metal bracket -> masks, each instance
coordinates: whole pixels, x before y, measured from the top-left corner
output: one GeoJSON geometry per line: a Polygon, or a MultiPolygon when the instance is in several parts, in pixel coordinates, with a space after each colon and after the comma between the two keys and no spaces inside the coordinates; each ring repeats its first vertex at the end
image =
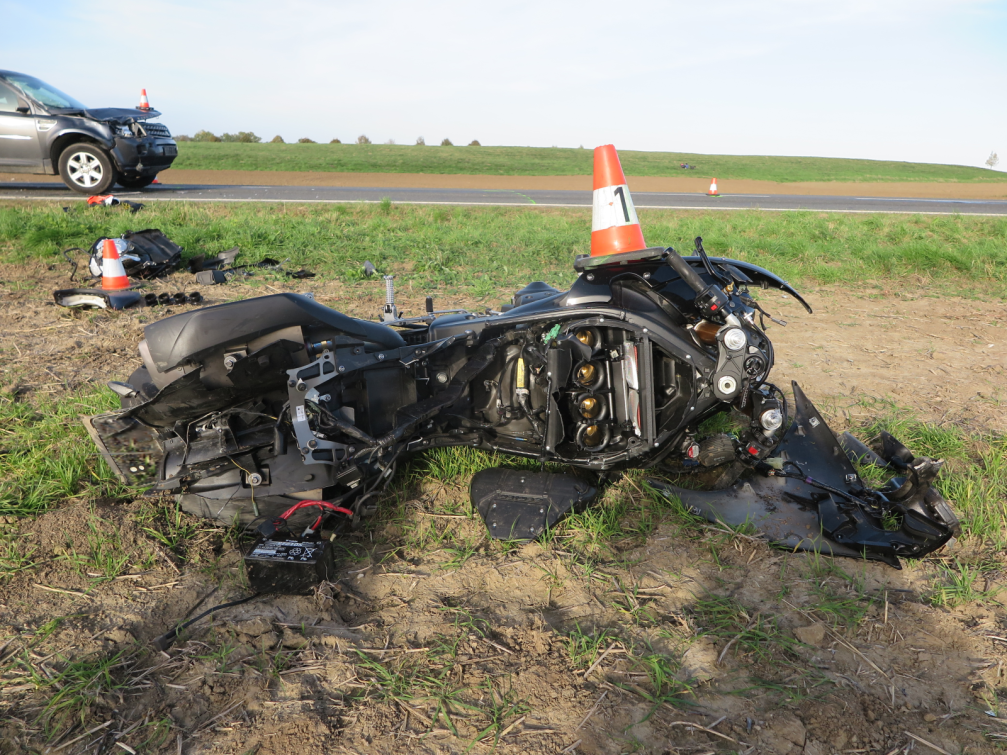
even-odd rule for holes
{"type": "Polygon", "coordinates": [[[317,403],[319,399],[317,385],[331,380],[336,374],[335,361],[331,352],[325,351],[318,359],[306,366],[287,370],[290,417],[299,449],[305,464],[324,464],[333,465],[341,459],[336,459],[337,451],[342,451],[345,456],[347,446],[335,442],[318,438],[311,429],[307,412],[306,402],[311,401],[317,403]]]}

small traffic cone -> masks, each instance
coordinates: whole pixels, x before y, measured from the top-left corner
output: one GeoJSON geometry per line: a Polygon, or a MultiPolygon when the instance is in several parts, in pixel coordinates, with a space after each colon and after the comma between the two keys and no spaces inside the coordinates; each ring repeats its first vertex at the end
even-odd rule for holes
{"type": "Polygon", "coordinates": [[[717,184],[717,180],[714,176],[708,192],[708,196],[719,196],[717,184]]]}
{"type": "Polygon", "coordinates": [[[130,284],[114,241],[106,238],[103,245],[102,262],[102,290],[120,290],[129,288],[130,284]]]}
{"type": "Polygon", "coordinates": [[[605,145],[596,148],[594,152],[593,211],[592,220],[591,257],[602,256],[645,249],[646,245],[641,228],[616,149],[613,145],[605,145]]]}
{"type": "Polygon", "coordinates": [[[143,110],[150,110],[150,105],[148,99],[147,94],[145,89],[141,89],[140,104],[138,105],[138,109],[143,110]]]}

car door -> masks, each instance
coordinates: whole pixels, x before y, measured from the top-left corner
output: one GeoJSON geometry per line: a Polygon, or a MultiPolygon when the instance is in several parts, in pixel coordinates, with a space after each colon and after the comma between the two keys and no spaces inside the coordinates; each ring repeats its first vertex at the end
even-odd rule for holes
{"type": "Polygon", "coordinates": [[[28,103],[6,84],[0,82],[0,171],[17,172],[41,172],[43,166],[39,135],[36,126],[36,118],[30,111],[26,113],[18,112],[19,107],[25,109],[28,103]]]}

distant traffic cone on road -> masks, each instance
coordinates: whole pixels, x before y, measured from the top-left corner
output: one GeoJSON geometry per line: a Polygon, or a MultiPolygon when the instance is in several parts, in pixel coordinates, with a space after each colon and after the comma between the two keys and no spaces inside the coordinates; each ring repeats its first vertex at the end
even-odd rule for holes
{"type": "Polygon", "coordinates": [[[149,110],[150,106],[145,88],[141,90],[140,102],[137,109],[144,110],[149,110]]]}
{"type": "Polygon", "coordinates": [[[717,184],[717,180],[714,176],[708,192],[708,196],[720,196],[718,190],[717,184]]]}
{"type": "Polygon", "coordinates": [[[102,262],[102,290],[120,290],[129,288],[130,284],[114,241],[106,238],[103,245],[102,262]]]}
{"type": "Polygon", "coordinates": [[[594,150],[593,187],[593,204],[591,250],[591,257],[602,256],[645,249],[646,245],[641,228],[616,149],[613,145],[603,145],[594,150]]]}

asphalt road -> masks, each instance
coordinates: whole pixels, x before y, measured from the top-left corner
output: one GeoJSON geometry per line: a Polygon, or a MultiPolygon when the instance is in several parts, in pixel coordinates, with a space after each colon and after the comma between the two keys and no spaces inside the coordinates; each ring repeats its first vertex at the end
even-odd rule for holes
{"type": "MultiPolygon", "coordinates": [[[[386,198],[395,203],[425,204],[566,207],[592,206],[592,194],[585,191],[555,191],[539,190],[520,192],[507,190],[250,186],[188,185],[154,186],[140,192],[115,192],[116,196],[134,201],[174,200],[216,202],[379,202],[386,198]]],[[[724,210],[757,209],[772,211],[796,211],[801,210],[838,212],[1007,215],[1007,201],[901,198],[724,194],[716,198],[700,194],[633,192],[637,209],[685,209],[724,210]]],[[[72,193],[61,184],[51,183],[13,182],[0,185],[0,199],[82,201],[82,197],[72,193]]]]}

